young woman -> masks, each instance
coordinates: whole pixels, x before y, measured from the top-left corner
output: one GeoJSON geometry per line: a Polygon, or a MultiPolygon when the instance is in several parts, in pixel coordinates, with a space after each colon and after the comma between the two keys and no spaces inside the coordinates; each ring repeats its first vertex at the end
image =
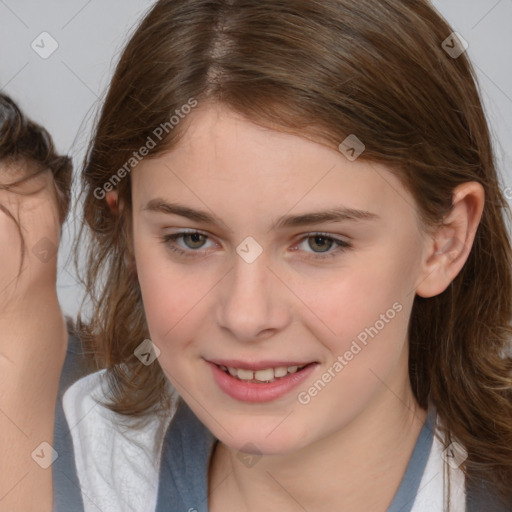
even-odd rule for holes
{"type": "Polygon", "coordinates": [[[489,132],[472,68],[462,42],[429,2],[396,0],[256,1],[161,0],[149,11],[124,50],[111,83],[84,166],[84,239],[89,243],[86,279],[94,314],[83,327],[102,369],[70,386],[63,399],[78,480],[72,510],[147,511],[377,511],[512,510],[512,422],[510,336],[511,300],[511,246],[504,219],[508,209],[500,189],[489,132]]]}
{"type": "Polygon", "coordinates": [[[62,225],[67,215],[70,201],[71,159],[58,155],[46,130],[26,117],[12,99],[4,94],[0,94],[0,433],[0,511],[50,511],[52,506],[51,472],[48,468],[53,460],[52,438],[54,430],[54,413],[59,381],[68,339],[65,320],[58,303],[56,287],[57,251],[62,225]]]}

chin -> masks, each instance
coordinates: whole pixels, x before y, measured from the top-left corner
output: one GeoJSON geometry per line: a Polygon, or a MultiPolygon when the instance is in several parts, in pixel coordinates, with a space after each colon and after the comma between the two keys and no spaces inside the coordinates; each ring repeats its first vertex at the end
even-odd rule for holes
{"type": "Polygon", "coordinates": [[[232,436],[226,433],[227,432],[218,426],[211,432],[224,444],[234,450],[257,455],[281,455],[293,452],[309,444],[310,440],[304,433],[292,429],[290,425],[279,424],[283,420],[267,419],[267,421],[260,420],[257,425],[255,424],[248,425],[247,422],[242,423],[238,421],[229,422],[224,420],[220,422],[232,436]]]}

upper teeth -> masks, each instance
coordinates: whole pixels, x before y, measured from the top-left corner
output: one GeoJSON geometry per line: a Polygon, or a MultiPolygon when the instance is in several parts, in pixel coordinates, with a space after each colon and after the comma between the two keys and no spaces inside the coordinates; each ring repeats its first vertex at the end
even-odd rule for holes
{"type": "Polygon", "coordinates": [[[230,367],[228,367],[221,365],[221,369],[229,372],[231,376],[237,377],[242,380],[256,380],[262,382],[271,381],[275,378],[283,377],[289,373],[295,373],[300,368],[297,366],[271,368],[255,371],[230,367]]]}

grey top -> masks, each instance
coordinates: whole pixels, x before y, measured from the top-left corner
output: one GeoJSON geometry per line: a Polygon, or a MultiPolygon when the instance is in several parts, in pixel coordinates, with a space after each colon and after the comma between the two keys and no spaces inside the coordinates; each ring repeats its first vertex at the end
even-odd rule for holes
{"type": "Polygon", "coordinates": [[[82,348],[80,342],[72,330],[72,326],[68,322],[68,329],[69,335],[67,352],[59,383],[59,388],[55,413],[55,425],[53,446],[58,455],[52,466],[53,478],[53,508],[54,512],[82,512],[84,508],[75,463],[71,433],[63,411],[63,394],[75,382],[88,373],[82,348]]]}
{"type": "MultiPolygon", "coordinates": [[[[187,511],[208,512],[207,495],[208,469],[211,456],[217,440],[196,417],[184,401],[180,400],[178,408],[167,433],[163,448],[159,490],[156,512],[170,512],[187,511]]],[[[433,433],[435,418],[435,409],[431,407],[419,435],[405,473],[399,487],[387,512],[410,512],[425,468],[433,441],[433,433]]]]}
{"type": "MultiPolygon", "coordinates": [[[[199,420],[184,401],[180,398],[177,410],[168,427],[162,449],[156,512],[208,512],[208,469],[211,456],[217,440],[199,420]]],[[[67,388],[89,372],[85,366],[82,346],[76,336],[70,331],[68,350],[61,376],[55,418],[54,449],[58,452],[58,456],[52,467],[54,482],[54,512],[80,512],[84,510],[79,481],[76,470],[71,436],[62,405],[62,397],[67,388]]],[[[410,512],[414,502],[433,442],[433,435],[435,419],[435,408],[431,406],[398,489],[387,512],[410,512]]],[[[501,505],[494,496],[486,490],[484,483],[468,481],[466,490],[467,494],[466,512],[512,512],[512,504],[501,505]]]]}
{"type": "MultiPolygon", "coordinates": [[[[160,471],[159,488],[156,512],[208,512],[208,470],[211,456],[217,440],[197,418],[184,401],[180,399],[177,411],[170,424],[164,441],[160,471]]],[[[410,512],[414,503],[433,443],[436,412],[432,404],[428,410],[427,418],[420,432],[402,480],[392,501],[386,512],[410,512]]],[[[499,503],[497,499],[486,491],[485,485],[481,482],[476,483],[472,482],[466,490],[466,512],[512,512],[512,506],[499,503]]]]}

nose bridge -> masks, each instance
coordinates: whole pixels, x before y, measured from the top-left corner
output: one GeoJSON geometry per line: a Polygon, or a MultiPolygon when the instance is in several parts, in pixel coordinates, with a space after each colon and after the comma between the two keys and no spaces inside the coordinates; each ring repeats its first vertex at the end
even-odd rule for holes
{"type": "Polygon", "coordinates": [[[266,254],[262,251],[257,255],[250,241],[246,244],[242,243],[238,246],[232,270],[227,276],[221,299],[218,305],[218,322],[221,327],[230,330],[235,337],[240,340],[250,340],[255,338],[263,331],[281,329],[287,320],[286,307],[282,293],[278,288],[282,285],[269,268],[271,264],[266,254]]]}

